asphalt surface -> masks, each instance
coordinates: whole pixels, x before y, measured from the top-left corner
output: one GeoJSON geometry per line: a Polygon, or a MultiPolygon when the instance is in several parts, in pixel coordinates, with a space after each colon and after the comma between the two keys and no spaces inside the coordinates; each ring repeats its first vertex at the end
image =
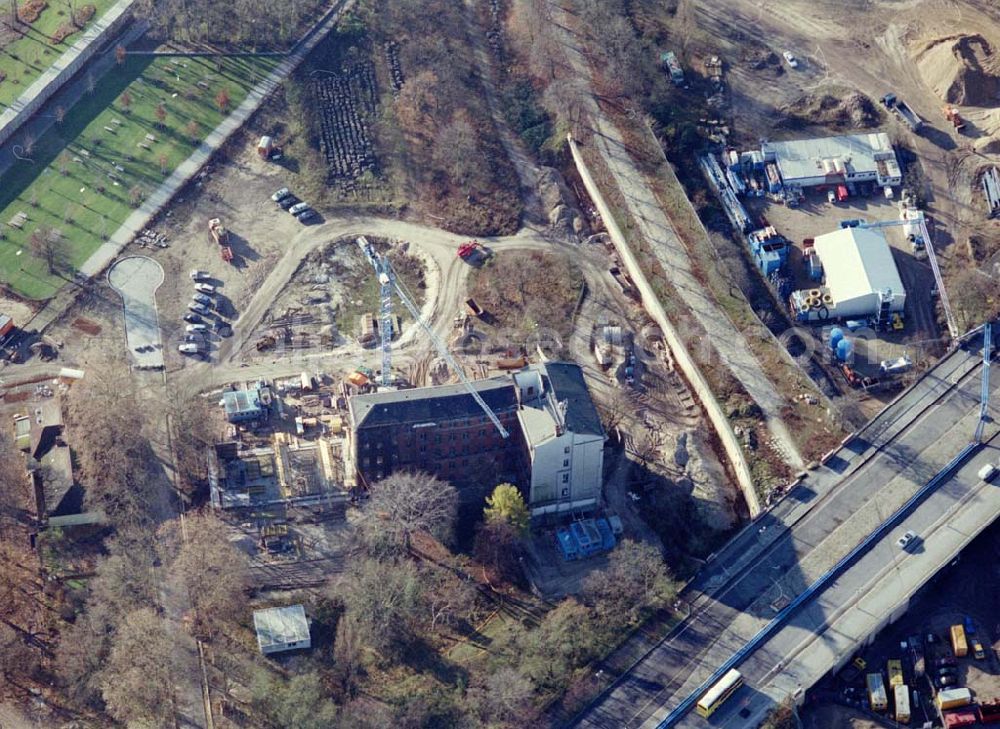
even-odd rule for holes
{"type": "Polygon", "coordinates": [[[137,367],[144,369],[162,369],[164,362],[155,297],[155,293],[164,280],[164,272],[159,263],[150,258],[142,256],[129,256],[116,262],[108,272],[109,284],[122,296],[128,350],[137,367]]]}
{"type": "Polygon", "coordinates": [[[589,727],[639,727],[666,713],[663,708],[675,706],[772,619],[776,612],[858,544],[960,451],[971,439],[978,411],[980,352],[959,349],[948,356],[828,459],[773,509],[747,527],[708,563],[681,596],[691,607],[693,616],[680,625],[664,642],[654,647],[578,718],[574,725],[589,727]]]}

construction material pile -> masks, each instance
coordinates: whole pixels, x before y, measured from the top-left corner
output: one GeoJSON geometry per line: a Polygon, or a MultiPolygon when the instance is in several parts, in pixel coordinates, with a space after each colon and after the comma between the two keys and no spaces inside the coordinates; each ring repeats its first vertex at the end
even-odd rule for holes
{"type": "Polygon", "coordinates": [[[945,101],[952,104],[979,106],[994,106],[1000,95],[1000,58],[986,39],[980,34],[965,35],[957,34],[932,40],[924,44],[915,54],[916,64],[927,84],[945,101]]]}

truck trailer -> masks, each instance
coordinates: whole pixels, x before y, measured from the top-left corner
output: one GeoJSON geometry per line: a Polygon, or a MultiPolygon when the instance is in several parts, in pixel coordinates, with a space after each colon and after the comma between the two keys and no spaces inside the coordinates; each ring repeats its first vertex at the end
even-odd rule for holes
{"type": "Polygon", "coordinates": [[[972,703],[972,697],[971,692],[967,687],[942,690],[938,693],[936,699],[937,708],[942,711],[967,706],[972,703]]]}
{"type": "Polygon", "coordinates": [[[903,684],[894,685],[894,700],[895,718],[898,723],[909,723],[911,715],[909,689],[907,685],[903,684]]]}
{"type": "Polygon", "coordinates": [[[962,624],[957,624],[950,627],[950,635],[953,652],[956,657],[965,657],[968,652],[968,648],[965,634],[965,630],[962,624]]]}
{"type": "Polygon", "coordinates": [[[869,703],[872,710],[878,712],[882,712],[886,711],[888,707],[887,696],[881,673],[870,673],[866,675],[866,681],[869,703]]]}

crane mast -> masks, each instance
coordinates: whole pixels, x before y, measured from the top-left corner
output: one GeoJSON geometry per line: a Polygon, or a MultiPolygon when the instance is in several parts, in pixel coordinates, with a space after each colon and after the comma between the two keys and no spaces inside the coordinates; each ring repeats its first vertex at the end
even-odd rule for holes
{"type": "Polygon", "coordinates": [[[468,392],[487,416],[503,438],[509,438],[509,433],[466,376],[463,370],[448,350],[446,345],[421,316],[419,310],[398,279],[387,257],[378,253],[364,235],[357,238],[357,244],[374,268],[380,287],[380,333],[382,360],[382,369],[380,381],[383,386],[391,384],[391,341],[393,332],[392,313],[392,294],[395,293],[414,319],[428,336],[438,353],[458,377],[468,392]]]}

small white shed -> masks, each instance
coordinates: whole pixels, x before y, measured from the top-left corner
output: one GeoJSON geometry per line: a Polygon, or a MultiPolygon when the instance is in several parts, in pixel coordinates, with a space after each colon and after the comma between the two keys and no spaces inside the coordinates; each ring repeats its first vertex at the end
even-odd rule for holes
{"type": "Polygon", "coordinates": [[[310,631],[303,604],[289,606],[268,608],[254,611],[253,617],[259,648],[264,655],[290,650],[311,648],[310,631]]]}

